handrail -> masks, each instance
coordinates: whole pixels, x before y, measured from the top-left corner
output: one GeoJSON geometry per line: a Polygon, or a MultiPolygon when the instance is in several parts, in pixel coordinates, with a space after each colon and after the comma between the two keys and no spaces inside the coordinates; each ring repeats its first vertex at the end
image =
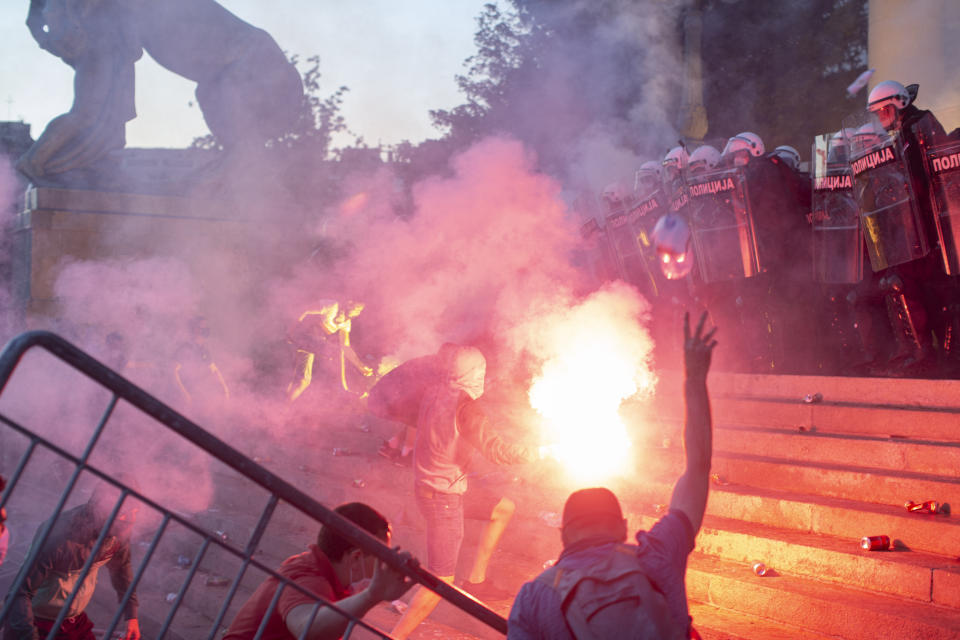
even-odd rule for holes
{"type": "Polygon", "coordinates": [[[194,423],[63,338],[49,331],[28,331],[11,339],[0,354],[0,394],[4,390],[17,365],[28,350],[38,346],[111,391],[116,395],[168,427],[248,479],[264,488],[303,513],[330,527],[362,549],[401,571],[415,581],[433,591],[452,604],[500,633],[507,634],[507,623],[504,618],[467,593],[443,581],[419,565],[416,560],[409,560],[352,522],[331,510],[194,423]]]}

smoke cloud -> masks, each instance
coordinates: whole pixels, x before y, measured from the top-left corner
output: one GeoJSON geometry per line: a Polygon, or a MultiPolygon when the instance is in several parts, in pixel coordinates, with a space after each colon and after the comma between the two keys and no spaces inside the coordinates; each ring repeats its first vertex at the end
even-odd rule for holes
{"type": "MultiPolygon", "coordinates": [[[[442,341],[470,341],[526,321],[546,301],[583,286],[581,275],[570,266],[569,258],[578,240],[575,221],[571,220],[560,197],[560,184],[533,169],[535,160],[515,139],[495,138],[482,141],[452,161],[452,176],[430,178],[414,187],[415,214],[408,220],[398,219],[377,203],[356,213],[341,206],[335,221],[338,232],[356,240],[350,254],[335,270],[336,278],[348,291],[363,292],[383,343],[391,345],[399,358],[434,351],[442,341]]],[[[383,198],[372,197],[370,202],[381,203],[383,198]]]]}

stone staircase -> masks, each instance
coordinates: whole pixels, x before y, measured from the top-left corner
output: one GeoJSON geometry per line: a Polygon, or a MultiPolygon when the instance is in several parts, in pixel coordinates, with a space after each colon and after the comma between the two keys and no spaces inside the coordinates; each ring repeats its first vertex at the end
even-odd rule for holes
{"type": "MultiPolygon", "coordinates": [[[[706,518],[688,567],[687,584],[695,625],[708,639],[745,638],[939,639],[960,638],[960,520],[956,515],[907,513],[904,502],[934,500],[960,510],[960,381],[833,378],[712,374],[709,382],[714,420],[713,480],[706,518]],[[894,541],[892,551],[864,551],[858,546],[861,537],[882,534],[894,541]],[[762,578],[751,572],[753,562],[763,562],[772,570],[762,578]]],[[[663,502],[682,463],[679,445],[684,411],[679,377],[667,375],[661,380],[659,396],[644,411],[647,421],[658,422],[665,440],[659,475],[665,484],[644,489],[652,498],[631,497],[630,503],[663,502]]],[[[640,526],[651,526],[656,515],[639,514],[640,526]]]]}

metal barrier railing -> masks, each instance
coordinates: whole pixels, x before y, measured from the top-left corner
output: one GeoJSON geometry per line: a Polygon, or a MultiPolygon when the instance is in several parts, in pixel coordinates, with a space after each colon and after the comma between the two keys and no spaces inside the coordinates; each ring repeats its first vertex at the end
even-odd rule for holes
{"type": "MultiPolygon", "coordinates": [[[[4,390],[25,353],[35,346],[43,349],[110,392],[111,398],[83,452],[78,457],[57,444],[37,435],[0,411],[0,422],[29,440],[0,499],[0,509],[6,505],[14,493],[28,463],[39,447],[73,464],[74,468],[50,518],[41,526],[0,610],[0,628],[7,622],[21,588],[43,545],[51,535],[57,516],[62,512],[82,473],[87,472],[118,489],[120,493],[75,584],[80,585],[88,574],[126,500],[133,499],[161,514],[161,520],[103,637],[110,638],[120,623],[125,607],[133,595],[169,525],[174,523],[199,536],[202,542],[156,636],[158,640],[166,636],[202,561],[212,546],[232,556],[241,563],[206,638],[212,640],[217,636],[246,571],[252,567],[280,581],[264,620],[274,611],[283,589],[294,589],[315,601],[311,622],[321,607],[329,607],[350,620],[343,637],[348,638],[355,629],[362,628],[382,638],[389,636],[282,576],[253,557],[278,504],[282,501],[323,525],[331,528],[367,553],[375,556],[436,593],[466,613],[501,633],[506,634],[507,626],[505,619],[468,594],[445,582],[387,546],[376,538],[231,447],[61,337],[47,331],[32,331],[20,335],[10,341],[0,356],[0,394],[4,390]],[[269,498],[242,551],[227,544],[221,537],[147,497],[90,463],[90,458],[119,400],[125,401],[268,492],[269,498]]],[[[54,630],[62,623],[76,594],[76,588],[61,608],[54,630]]],[[[265,631],[264,623],[255,636],[259,640],[265,631]]],[[[48,640],[56,634],[51,630],[48,640]]]]}

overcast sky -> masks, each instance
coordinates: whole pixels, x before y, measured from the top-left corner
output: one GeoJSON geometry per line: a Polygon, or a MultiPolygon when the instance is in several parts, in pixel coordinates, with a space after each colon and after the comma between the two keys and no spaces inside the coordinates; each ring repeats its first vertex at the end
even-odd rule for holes
{"type": "MultiPolygon", "coordinates": [[[[452,107],[462,102],[453,77],[463,71],[463,61],[474,52],[475,19],[487,0],[267,0],[219,0],[221,4],[241,18],[268,31],[286,52],[299,54],[302,60],[317,53],[321,58],[321,92],[324,97],[343,84],[349,87],[342,110],[349,127],[371,145],[396,143],[407,138],[414,142],[439,135],[429,124],[428,110],[452,107]]],[[[0,120],[22,120],[32,125],[32,136],[37,137],[50,119],[71,108],[73,72],[64,62],[38,47],[24,24],[30,0],[1,0],[0,5],[0,120]]],[[[194,84],[158,66],[146,53],[137,64],[137,118],[127,125],[128,147],[182,147],[207,131],[197,106],[188,106],[193,100],[194,84]]]]}

